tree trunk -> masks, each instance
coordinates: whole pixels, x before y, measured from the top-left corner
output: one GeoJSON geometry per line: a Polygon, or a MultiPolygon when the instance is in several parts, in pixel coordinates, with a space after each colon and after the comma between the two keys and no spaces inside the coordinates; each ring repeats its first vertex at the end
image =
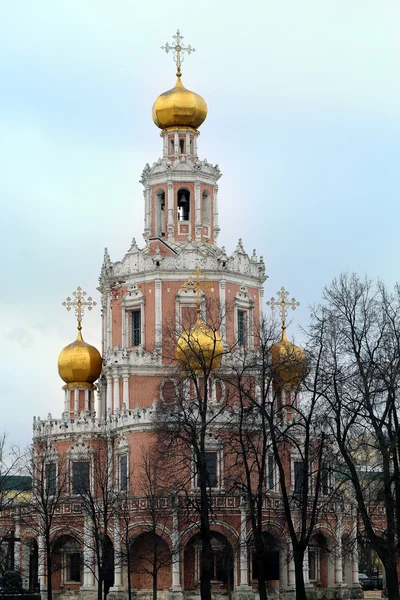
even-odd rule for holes
{"type": "Polygon", "coordinates": [[[154,567],[153,576],[152,598],[152,600],[157,600],[157,582],[158,572],[157,568],[154,567]]]}
{"type": "Polygon", "coordinates": [[[305,588],[303,568],[304,556],[304,552],[294,550],[295,577],[296,596],[296,600],[307,600],[305,588]]]}
{"type": "Polygon", "coordinates": [[[97,596],[98,600],[103,600],[102,587],[103,580],[102,573],[102,568],[100,564],[98,566],[98,585],[97,596]]]}
{"type": "Polygon", "coordinates": [[[48,600],[52,600],[53,595],[52,592],[53,592],[52,587],[52,554],[50,545],[50,541],[49,539],[46,543],[46,552],[47,574],[47,596],[48,600]]]}
{"type": "Polygon", "coordinates": [[[390,557],[384,564],[385,569],[386,581],[386,587],[388,595],[389,600],[399,600],[400,598],[399,592],[398,575],[396,561],[395,557],[390,557]]]}
{"type": "Polygon", "coordinates": [[[201,600],[211,600],[211,582],[214,572],[214,556],[209,537],[208,539],[204,538],[202,541],[201,566],[200,592],[201,600]]]}
{"type": "Polygon", "coordinates": [[[264,554],[262,550],[256,552],[256,558],[258,574],[258,586],[259,596],[260,600],[267,600],[268,596],[267,595],[266,582],[265,573],[264,554]]]}

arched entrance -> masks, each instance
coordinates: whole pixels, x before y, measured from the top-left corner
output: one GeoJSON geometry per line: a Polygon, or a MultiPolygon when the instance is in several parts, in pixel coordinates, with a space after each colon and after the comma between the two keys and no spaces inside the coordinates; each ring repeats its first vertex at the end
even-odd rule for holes
{"type": "Polygon", "coordinates": [[[274,535],[271,531],[264,531],[261,545],[258,552],[253,539],[250,543],[250,580],[254,586],[258,586],[260,569],[262,569],[265,583],[268,589],[278,589],[287,585],[287,575],[286,571],[287,563],[284,545],[278,535],[274,535]]]}
{"type": "MultiPolygon", "coordinates": [[[[212,581],[212,587],[216,590],[226,591],[229,595],[234,588],[234,565],[233,550],[231,545],[227,538],[221,533],[213,531],[211,541],[214,557],[214,569],[212,581]]],[[[185,548],[184,553],[184,586],[185,590],[199,588],[201,572],[201,551],[202,546],[199,534],[196,534],[190,539],[185,548]]]]}
{"type": "Polygon", "coordinates": [[[110,589],[114,584],[114,548],[109,536],[106,536],[104,547],[103,563],[104,575],[104,595],[107,595],[110,589]]]}
{"type": "Polygon", "coordinates": [[[332,587],[335,582],[335,575],[334,571],[335,565],[335,553],[334,551],[335,545],[331,538],[321,532],[317,532],[313,537],[310,543],[308,552],[309,566],[309,578],[311,583],[323,588],[332,587]]]}
{"type": "Polygon", "coordinates": [[[131,587],[140,590],[149,590],[154,588],[159,590],[171,588],[171,577],[172,553],[168,544],[162,537],[155,533],[149,532],[143,532],[136,537],[132,542],[130,547],[131,565],[131,587]]]}

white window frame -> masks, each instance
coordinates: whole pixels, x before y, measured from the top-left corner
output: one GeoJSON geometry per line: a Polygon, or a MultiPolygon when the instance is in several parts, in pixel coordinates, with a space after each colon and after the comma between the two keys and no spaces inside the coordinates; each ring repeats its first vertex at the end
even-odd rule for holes
{"type": "MultiPolygon", "coordinates": [[[[223,448],[221,448],[220,444],[207,444],[205,452],[210,452],[216,453],[216,467],[217,467],[216,471],[217,485],[210,488],[215,491],[220,492],[224,490],[224,457],[223,448]]],[[[195,461],[193,458],[192,463],[192,478],[191,485],[192,491],[196,492],[200,489],[197,484],[198,471],[195,472],[195,461]]]]}
{"type": "Polygon", "coordinates": [[[234,336],[235,342],[239,348],[254,349],[254,302],[251,297],[246,286],[241,285],[234,299],[234,336]],[[243,346],[239,346],[238,341],[238,311],[242,311],[246,313],[246,321],[245,325],[246,329],[246,338],[243,346]]]}
{"type": "MultiPolygon", "coordinates": [[[[176,330],[177,338],[183,331],[182,322],[183,324],[182,308],[197,308],[197,294],[196,290],[190,290],[186,292],[181,288],[177,293],[175,299],[176,330]]],[[[201,290],[201,304],[200,308],[201,312],[201,317],[204,322],[206,321],[206,311],[205,294],[201,290]]]]}
{"type": "Polygon", "coordinates": [[[78,498],[82,495],[73,493],[73,463],[78,462],[85,462],[89,464],[89,478],[90,492],[93,493],[94,487],[93,451],[93,449],[83,442],[78,442],[69,448],[67,452],[67,474],[68,478],[67,483],[67,488],[69,491],[69,496],[72,498],[78,498]]]}
{"type": "Polygon", "coordinates": [[[116,469],[117,476],[116,479],[117,487],[119,492],[127,494],[130,492],[130,475],[129,477],[130,469],[130,447],[128,442],[125,438],[121,436],[118,442],[116,450],[116,458],[117,462],[116,469]],[[121,469],[120,460],[123,456],[127,456],[127,489],[122,491],[121,487],[121,469]]]}
{"type": "Polygon", "coordinates": [[[138,288],[137,284],[134,284],[129,287],[128,291],[124,296],[121,303],[122,309],[122,321],[121,326],[122,348],[141,348],[145,347],[145,297],[141,290],[138,288]],[[139,346],[131,346],[132,334],[132,317],[131,313],[136,310],[140,310],[141,314],[141,337],[139,346]]]}

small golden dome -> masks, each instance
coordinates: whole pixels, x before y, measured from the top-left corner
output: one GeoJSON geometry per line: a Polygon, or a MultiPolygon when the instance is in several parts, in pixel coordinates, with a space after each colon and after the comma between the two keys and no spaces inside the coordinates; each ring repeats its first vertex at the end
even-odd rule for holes
{"type": "Polygon", "coordinates": [[[161,94],[156,100],[152,109],[152,118],[157,127],[161,129],[165,129],[169,127],[191,127],[195,129],[199,127],[206,119],[208,110],[205,100],[199,95],[185,88],[182,83],[179,75],[175,87],[161,94]]]}
{"type": "Polygon", "coordinates": [[[283,386],[297,387],[306,374],[307,366],[306,356],[303,349],[291,343],[287,338],[285,329],[283,328],[281,340],[272,346],[271,352],[274,370],[274,376],[275,384],[280,387],[283,386]]]}
{"type": "Polygon", "coordinates": [[[182,333],[177,343],[176,353],[176,358],[183,366],[196,371],[200,371],[204,369],[215,369],[220,365],[224,349],[220,335],[201,320],[199,315],[194,326],[182,333]]]}
{"type": "Polygon", "coordinates": [[[61,378],[66,384],[66,388],[77,387],[87,387],[92,388],[94,383],[100,375],[102,367],[102,361],[101,356],[97,349],[83,341],[80,329],[78,329],[78,335],[76,340],[64,348],[61,352],[58,359],[58,371],[61,378]]]}

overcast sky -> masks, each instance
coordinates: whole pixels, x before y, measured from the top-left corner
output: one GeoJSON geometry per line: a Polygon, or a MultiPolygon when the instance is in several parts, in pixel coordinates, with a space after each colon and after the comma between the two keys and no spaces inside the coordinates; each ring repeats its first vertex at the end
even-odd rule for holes
{"type": "MultiPolygon", "coordinates": [[[[139,179],[143,166],[158,159],[162,151],[159,132],[151,120],[151,107],[157,95],[175,85],[175,71],[171,56],[159,49],[180,28],[185,41],[197,49],[183,64],[183,83],[205,97],[210,111],[199,140],[199,156],[219,165],[224,177],[219,181],[221,243],[232,253],[240,236],[247,251],[263,255],[267,267],[266,300],[283,285],[302,303],[292,319],[290,333],[300,339],[299,327],[307,323],[308,307],[319,300],[324,285],[345,269],[380,277],[390,285],[397,279],[400,250],[399,222],[400,96],[400,5],[398,0],[262,0],[164,1],[112,0],[1,0],[0,5],[0,177],[2,277],[0,327],[2,429],[21,445],[30,442],[32,415],[59,417],[63,409],[62,383],[57,374],[58,352],[75,337],[75,321],[60,304],[79,284],[99,302],[96,289],[105,245],[114,261],[123,258],[133,236],[143,245],[143,194],[139,179]]],[[[84,338],[100,347],[100,311],[97,307],[84,321],[84,338]]]]}

